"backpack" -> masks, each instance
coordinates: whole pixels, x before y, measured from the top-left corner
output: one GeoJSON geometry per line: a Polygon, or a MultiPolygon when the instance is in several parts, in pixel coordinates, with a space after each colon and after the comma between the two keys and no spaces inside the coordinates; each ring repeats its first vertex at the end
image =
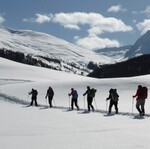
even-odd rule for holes
{"type": "Polygon", "coordinates": [[[93,99],[95,96],[95,94],[97,90],[93,88],[90,90],[90,95],[93,99]]]}
{"type": "Polygon", "coordinates": [[[54,96],[54,92],[52,88],[49,88],[47,92],[48,95],[53,96],[54,96]]]}
{"type": "Polygon", "coordinates": [[[72,94],[73,99],[74,98],[78,98],[78,94],[76,90],[74,90],[72,94]]]}
{"type": "Polygon", "coordinates": [[[111,97],[113,101],[118,101],[119,100],[119,96],[116,89],[111,89],[111,97]]]}
{"type": "Polygon", "coordinates": [[[34,96],[37,96],[38,94],[37,90],[34,90],[33,93],[34,96]]]}
{"type": "Polygon", "coordinates": [[[142,88],[141,92],[142,90],[141,97],[145,99],[148,97],[148,88],[146,87],[142,87],[142,88]]]}

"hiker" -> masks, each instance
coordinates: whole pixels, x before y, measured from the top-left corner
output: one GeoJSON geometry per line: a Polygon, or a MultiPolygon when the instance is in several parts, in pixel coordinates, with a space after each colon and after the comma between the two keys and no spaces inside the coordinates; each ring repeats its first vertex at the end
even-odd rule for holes
{"type": "Polygon", "coordinates": [[[29,95],[33,95],[31,97],[31,101],[30,106],[34,105],[33,104],[33,102],[35,102],[35,106],[37,106],[37,97],[38,93],[37,90],[36,90],[32,88],[31,92],[29,92],[29,95]]]}
{"type": "Polygon", "coordinates": [[[93,104],[92,106],[93,99],[97,90],[93,88],[91,90],[89,86],[87,86],[87,90],[86,91],[83,95],[84,97],[87,93],[87,102],[88,110],[90,113],[90,109],[91,107],[93,112],[95,110],[93,104]]]}
{"type": "Polygon", "coordinates": [[[148,91],[147,87],[142,87],[142,85],[138,85],[138,88],[135,95],[132,97],[135,98],[136,96],[136,108],[138,111],[140,116],[144,116],[145,114],[145,107],[144,109],[145,104],[145,100],[147,97],[147,93],[148,91]]]}
{"type": "Polygon", "coordinates": [[[117,92],[117,89],[112,89],[112,87],[109,91],[109,97],[105,99],[107,100],[110,100],[109,109],[108,113],[111,114],[111,110],[113,105],[114,105],[116,112],[117,115],[118,113],[118,104],[119,96],[117,92]]]}
{"type": "Polygon", "coordinates": [[[77,110],[79,110],[78,101],[78,95],[77,91],[73,88],[71,88],[71,93],[68,94],[68,96],[72,96],[71,105],[71,109],[74,110],[74,103],[77,108],[77,110]]]}
{"type": "Polygon", "coordinates": [[[45,100],[48,96],[49,105],[51,109],[53,107],[52,102],[54,94],[54,92],[52,88],[53,87],[49,87],[47,91],[47,93],[45,97],[45,100]]]}

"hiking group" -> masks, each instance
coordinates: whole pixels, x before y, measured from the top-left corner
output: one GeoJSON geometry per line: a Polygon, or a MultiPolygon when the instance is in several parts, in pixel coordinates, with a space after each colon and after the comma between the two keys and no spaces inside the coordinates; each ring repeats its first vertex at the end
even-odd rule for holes
{"type": "MultiPolygon", "coordinates": [[[[138,88],[135,95],[132,96],[133,98],[132,102],[133,100],[134,102],[134,98],[136,98],[136,108],[138,111],[140,116],[144,116],[145,114],[145,99],[146,99],[148,95],[148,91],[147,87],[143,87],[140,85],[138,85],[138,88]]],[[[119,96],[117,92],[117,89],[112,89],[112,87],[109,91],[109,95],[106,99],[106,112],[109,114],[111,114],[112,109],[113,105],[115,109],[115,113],[118,114],[118,106],[119,96]],[[109,105],[108,112],[107,109],[107,101],[110,100],[109,105]]],[[[87,86],[87,90],[83,94],[83,96],[87,95],[87,108],[88,112],[93,111],[95,111],[95,109],[92,103],[93,103],[93,99],[95,101],[95,105],[96,107],[95,95],[97,91],[96,89],[92,88],[89,87],[91,86],[87,86]]],[[[70,96],[71,98],[71,110],[74,110],[74,105],[76,106],[77,110],[79,110],[78,99],[78,93],[76,89],[72,88],[71,87],[71,91],[72,92],[68,93],[69,101],[69,106],[70,104],[70,96]]],[[[52,102],[54,95],[54,90],[50,86],[47,90],[47,92],[45,98],[46,100],[48,96],[48,99],[50,108],[52,108],[53,107],[52,102]]],[[[37,106],[37,97],[38,93],[37,90],[36,90],[32,88],[31,92],[29,92],[29,95],[33,95],[31,97],[31,102],[30,104],[32,107],[33,103],[34,102],[35,102],[35,106],[37,106]]],[[[132,103],[132,114],[133,112],[133,102],[132,103]]],[[[84,109],[85,107],[85,101],[84,102],[84,109]]],[[[85,100],[85,98],[83,99],[85,100]]]]}

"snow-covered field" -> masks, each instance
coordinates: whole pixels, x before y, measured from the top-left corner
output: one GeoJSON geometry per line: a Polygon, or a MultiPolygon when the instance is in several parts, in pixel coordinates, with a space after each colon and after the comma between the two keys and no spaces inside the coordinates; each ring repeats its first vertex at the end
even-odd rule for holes
{"type": "MultiPolygon", "coordinates": [[[[98,79],[88,78],[81,76],[74,75],[38,67],[35,67],[17,63],[1,58],[0,59],[0,149],[75,149],[94,149],[98,148],[105,149],[149,149],[150,143],[149,144],[150,136],[149,132],[150,130],[150,102],[147,98],[145,109],[146,107],[146,116],[142,118],[135,118],[132,114],[132,95],[134,95],[139,84],[150,87],[150,75],[130,78],[106,79],[98,79]],[[119,115],[106,116],[106,102],[105,100],[108,96],[109,88],[117,88],[120,97],[119,102],[119,115]],[[86,108],[86,103],[83,97],[83,93],[85,92],[87,85],[96,88],[97,92],[95,100],[92,104],[98,109],[94,112],[87,113],[83,110],[86,108]],[[79,92],[79,105],[81,109],[80,111],[68,111],[69,105],[69,101],[68,94],[72,86],[79,92]],[[54,108],[47,108],[45,98],[46,92],[49,86],[52,86],[55,92],[54,101],[54,108]],[[33,88],[38,89],[38,101],[39,107],[28,107],[30,100],[28,93],[33,88]]],[[[133,110],[134,114],[138,114],[135,108],[135,101],[133,110]]]]}

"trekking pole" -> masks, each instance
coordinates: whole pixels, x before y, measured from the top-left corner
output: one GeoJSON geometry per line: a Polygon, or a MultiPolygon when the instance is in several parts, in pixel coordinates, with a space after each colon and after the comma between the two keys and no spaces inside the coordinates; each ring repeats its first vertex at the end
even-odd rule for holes
{"type": "Polygon", "coordinates": [[[94,96],[94,101],[96,110],[97,110],[97,106],[96,101],[94,96]]]}
{"type": "Polygon", "coordinates": [[[56,108],[55,100],[53,97],[53,103],[56,108]]]}
{"type": "Polygon", "coordinates": [[[106,113],[107,113],[108,101],[107,99],[106,102],[106,113]]]}
{"type": "Polygon", "coordinates": [[[85,108],[85,96],[83,96],[84,104],[84,110],[85,108]]]}
{"type": "Polygon", "coordinates": [[[29,94],[28,92],[27,99],[29,102],[29,94]]]}
{"type": "Polygon", "coordinates": [[[133,114],[133,110],[134,102],[134,98],[132,98],[132,116],[133,114]]]}
{"type": "Polygon", "coordinates": [[[47,98],[45,98],[46,100],[46,107],[47,105],[47,98]]]}
{"type": "Polygon", "coordinates": [[[70,96],[68,94],[68,97],[69,101],[68,99],[69,106],[69,110],[70,108],[70,96]]]}

